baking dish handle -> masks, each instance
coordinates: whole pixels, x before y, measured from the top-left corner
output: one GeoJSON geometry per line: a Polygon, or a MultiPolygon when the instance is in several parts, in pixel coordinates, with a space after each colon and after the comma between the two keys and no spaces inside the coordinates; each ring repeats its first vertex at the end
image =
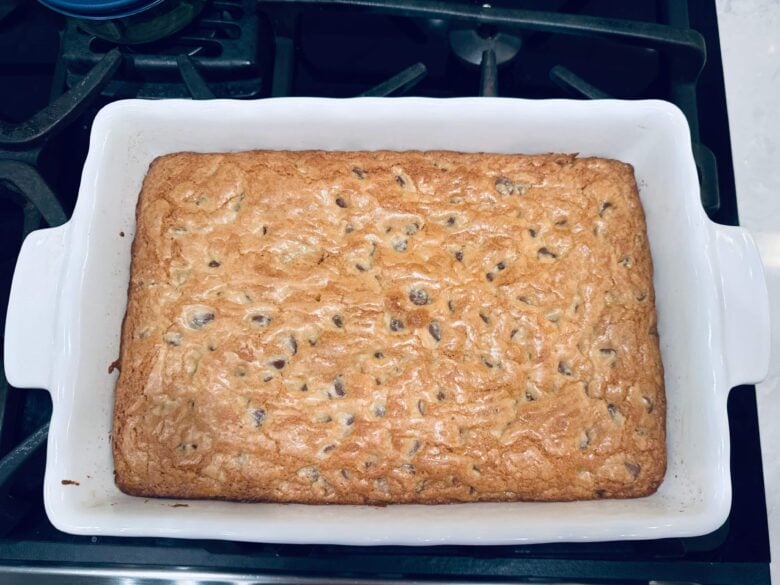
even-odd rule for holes
{"type": "Polygon", "coordinates": [[[22,388],[42,388],[49,389],[56,334],[55,327],[60,285],[60,278],[66,246],[68,223],[58,227],[33,231],[25,239],[18,257],[11,288],[5,329],[4,360],[6,377],[11,385],[22,388]]]}
{"type": "Polygon", "coordinates": [[[719,281],[721,307],[724,326],[724,357],[729,387],[760,382],[768,374],[770,349],[770,330],[769,299],[762,261],[755,243],[749,232],[742,228],[712,224],[714,251],[717,256],[716,268],[719,281]]]}

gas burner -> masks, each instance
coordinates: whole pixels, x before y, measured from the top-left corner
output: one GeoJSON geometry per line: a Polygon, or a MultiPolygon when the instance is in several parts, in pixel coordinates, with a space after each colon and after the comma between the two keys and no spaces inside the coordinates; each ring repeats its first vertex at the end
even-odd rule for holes
{"type": "Polygon", "coordinates": [[[454,52],[461,60],[474,65],[479,65],[481,69],[480,96],[498,96],[498,66],[515,58],[522,45],[521,37],[499,32],[495,25],[483,24],[475,28],[458,29],[451,31],[449,37],[450,45],[454,52]]]}
{"type": "Polygon", "coordinates": [[[263,73],[266,65],[265,60],[272,52],[268,23],[259,18],[256,0],[215,0],[207,6],[196,20],[182,31],[168,38],[145,45],[120,46],[96,37],[80,28],[76,21],[69,20],[63,33],[62,52],[66,87],[73,86],[108,52],[117,47],[122,54],[123,65],[101,94],[108,98],[212,98],[258,98],[263,88],[263,73]]]}
{"type": "Polygon", "coordinates": [[[451,47],[456,55],[465,62],[475,65],[481,65],[486,51],[492,51],[495,56],[496,64],[501,65],[515,58],[522,45],[521,37],[500,32],[496,28],[489,25],[483,25],[476,28],[464,28],[451,31],[449,37],[451,47]]]}

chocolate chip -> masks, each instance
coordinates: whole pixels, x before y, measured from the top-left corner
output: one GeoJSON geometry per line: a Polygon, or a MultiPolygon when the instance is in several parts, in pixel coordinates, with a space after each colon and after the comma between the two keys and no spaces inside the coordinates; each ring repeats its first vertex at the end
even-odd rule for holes
{"type": "Polygon", "coordinates": [[[405,235],[411,236],[417,233],[419,229],[419,224],[415,222],[413,222],[406,225],[404,231],[405,235]]]}
{"type": "Polygon", "coordinates": [[[335,449],[336,447],[336,445],[332,444],[328,444],[330,445],[325,446],[322,451],[323,453],[327,453],[335,449]]]}
{"type": "Polygon", "coordinates": [[[252,416],[255,426],[258,427],[262,426],[266,418],[266,410],[262,408],[257,408],[252,411],[252,416]]]}
{"type": "Polygon", "coordinates": [[[533,229],[534,228],[529,228],[528,231],[530,235],[532,238],[536,238],[537,234],[537,230],[533,229]]]}
{"type": "Polygon", "coordinates": [[[442,401],[445,400],[446,396],[444,392],[441,390],[439,390],[436,395],[436,397],[438,401],[442,401]]]}
{"type": "Polygon", "coordinates": [[[267,234],[268,230],[267,226],[262,226],[262,234],[265,235],[267,234]]]}
{"type": "Polygon", "coordinates": [[[448,226],[452,226],[455,225],[456,221],[456,217],[454,216],[450,216],[447,220],[447,222],[446,222],[448,226]]]}
{"type": "Polygon", "coordinates": [[[352,173],[356,175],[361,180],[365,178],[365,171],[361,168],[356,166],[352,168],[352,173]]]}
{"type": "Polygon", "coordinates": [[[308,390],[308,385],[305,383],[301,385],[299,389],[302,392],[307,392],[308,390]]]}
{"type": "Polygon", "coordinates": [[[504,177],[499,177],[495,182],[495,188],[498,193],[505,196],[512,195],[514,192],[514,185],[508,178],[504,177]]]}
{"type": "Polygon", "coordinates": [[[378,351],[374,353],[374,357],[377,359],[382,359],[384,356],[385,355],[381,352],[378,351]]]}
{"type": "Polygon", "coordinates": [[[271,363],[272,366],[279,370],[283,369],[286,363],[285,360],[281,359],[276,359],[278,360],[273,360],[271,363]]]}
{"type": "Polygon", "coordinates": [[[401,320],[395,318],[390,320],[389,326],[390,330],[396,332],[405,329],[405,325],[404,324],[401,320]]]}
{"type": "Polygon", "coordinates": [[[177,347],[181,345],[183,338],[182,334],[178,332],[172,331],[165,334],[164,339],[167,344],[171,346],[177,347]]]}
{"type": "Polygon", "coordinates": [[[626,462],[624,465],[633,478],[635,479],[639,476],[641,469],[639,465],[634,463],[626,462]]]}
{"type": "Polygon", "coordinates": [[[432,321],[428,327],[428,331],[432,338],[437,342],[441,340],[441,328],[438,322],[432,321]]]}
{"type": "Polygon", "coordinates": [[[211,260],[208,265],[208,266],[212,268],[216,268],[220,266],[221,264],[219,261],[215,260],[211,260]]]}
{"type": "Polygon", "coordinates": [[[454,312],[455,308],[455,306],[452,300],[448,300],[447,304],[448,308],[451,312],[454,312]]]}
{"type": "Polygon", "coordinates": [[[341,378],[336,378],[333,383],[334,391],[337,396],[343,397],[346,393],[344,384],[341,378]]]}
{"type": "Polygon", "coordinates": [[[335,315],[332,317],[332,321],[337,328],[343,328],[344,325],[342,317],[339,315],[335,315]]]}
{"type": "Polygon", "coordinates": [[[355,268],[359,271],[361,272],[365,272],[366,270],[366,268],[362,265],[358,263],[359,264],[355,264],[355,268]]]}
{"type": "Polygon", "coordinates": [[[297,472],[299,476],[308,479],[312,482],[316,482],[319,479],[320,475],[317,469],[313,467],[304,467],[297,472]]]}
{"type": "Polygon", "coordinates": [[[505,270],[506,266],[505,262],[503,260],[496,265],[496,269],[499,271],[501,271],[505,270]]]}
{"type": "Polygon", "coordinates": [[[566,376],[572,376],[572,371],[570,366],[567,362],[561,361],[560,361],[558,365],[558,372],[566,376]]]}
{"type": "Polygon", "coordinates": [[[531,402],[537,400],[537,398],[532,392],[528,391],[525,392],[525,397],[527,401],[531,402]]]}
{"type": "Polygon", "coordinates": [[[555,253],[551,251],[546,247],[543,247],[539,249],[537,254],[539,258],[548,258],[555,259],[558,257],[555,253]]]}
{"type": "Polygon", "coordinates": [[[462,262],[464,257],[463,251],[461,250],[457,250],[459,251],[455,251],[454,255],[455,259],[459,262],[462,262]]]}
{"type": "Polygon", "coordinates": [[[490,320],[489,316],[482,312],[480,312],[479,315],[485,324],[490,324],[490,320]]]}
{"type": "Polygon", "coordinates": [[[350,414],[344,419],[344,423],[346,426],[350,426],[354,424],[355,420],[354,416],[350,414]]]}
{"type": "Polygon", "coordinates": [[[420,288],[413,288],[409,293],[409,298],[412,303],[420,306],[425,305],[429,302],[429,298],[427,293],[424,289],[420,288]]]}
{"type": "Polygon", "coordinates": [[[347,224],[345,227],[345,233],[347,233],[348,234],[353,232],[354,230],[354,228],[352,224],[347,224]]]}
{"type": "Polygon", "coordinates": [[[407,240],[400,240],[393,243],[393,248],[395,251],[402,252],[406,251],[408,247],[408,243],[407,240]]]}
{"type": "Polygon", "coordinates": [[[215,319],[214,313],[210,312],[203,312],[195,315],[191,318],[190,323],[191,327],[195,329],[200,329],[215,319]]]}
{"type": "Polygon", "coordinates": [[[556,220],[554,223],[554,225],[559,226],[565,226],[567,223],[567,218],[563,218],[556,220]]]}
{"type": "Polygon", "coordinates": [[[335,202],[339,207],[343,208],[347,208],[347,204],[345,200],[341,197],[337,197],[335,200],[335,202]]]}
{"type": "Polygon", "coordinates": [[[488,281],[491,282],[494,280],[495,276],[492,272],[488,272],[485,276],[488,281]]]}
{"type": "Polygon", "coordinates": [[[599,209],[598,216],[603,217],[606,211],[609,209],[614,207],[612,203],[608,201],[602,203],[599,209]]]}
{"type": "Polygon", "coordinates": [[[252,322],[264,327],[269,325],[273,319],[271,317],[261,314],[256,314],[251,317],[252,322]]]}

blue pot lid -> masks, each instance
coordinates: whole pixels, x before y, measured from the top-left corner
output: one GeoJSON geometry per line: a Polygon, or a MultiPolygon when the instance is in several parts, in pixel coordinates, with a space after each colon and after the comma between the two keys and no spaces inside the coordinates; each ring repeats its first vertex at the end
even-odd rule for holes
{"type": "Polygon", "coordinates": [[[86,19],[106,19],[121,18],[142,12],[162,2],[164,0],[38,0],[41,4],[55,11],[71,17],[86,19]]]}

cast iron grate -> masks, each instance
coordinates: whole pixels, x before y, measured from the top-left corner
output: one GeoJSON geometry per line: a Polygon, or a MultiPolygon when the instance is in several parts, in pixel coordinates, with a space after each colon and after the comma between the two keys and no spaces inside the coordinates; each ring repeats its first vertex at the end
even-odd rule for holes
{"type": "MultiPolygon", "coordinates": [[[[716,161],[711,150],[701,144],[700,139],[696,84],[706,61],[706,45],[701,34],[690,28],[685,3],[668,0],[663,5],[669,24],[521,9],[490,4],[447,3],[436,0],[309,0],[302,3],[297,0],[277,0],[273,11],[276,52],[273,73],[272,96],[294,95],[294,82],[297,60],[293,40],[300,35],[301,5],[338,12],[349,8],[371,15],[406,19],[406,32],[424,38],[431,33],[431,22],[447,19],[450,45],[460,59],[480,67],[480,80],[472,90],[482,96],[500,95],[499,66],[514,59],[525,58],[523,45],[538,46],[553,36],[590,37],[614,43],[626,50],[648,50],[658,54],[658,61],[668,79],[665,97],[677,105],[689,119],[696,163],[702,186],[702,203],[708,214],[717,212],[720,202],[716,161]]],[[[548,70],[549,79],[570,96],[592,99],[604,99],[612,96],[561,64],[555,64],[548,70]]]]}

